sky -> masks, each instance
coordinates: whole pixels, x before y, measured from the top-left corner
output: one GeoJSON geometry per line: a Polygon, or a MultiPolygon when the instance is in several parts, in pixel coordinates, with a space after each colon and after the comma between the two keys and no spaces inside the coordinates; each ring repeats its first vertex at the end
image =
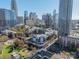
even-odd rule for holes
{"type": "MultiPolygon", "coordinates": [[[[41,17],[43,14],[50,13],[53,15],[53,10],[56,9],[58,14],[59,9],[59,0],[16,0],[18,9],[19,16],[23,16],[24,11],[32,12],[36,12],[39,17],[41,17]]],[[[79,19],[79,0],[73,0],[73,10],[72,19],[79,19]]],[[[10,6],[11,8],[11,0],[1,0],[0,3],[0,8],[11,9],[10,6]]]]}

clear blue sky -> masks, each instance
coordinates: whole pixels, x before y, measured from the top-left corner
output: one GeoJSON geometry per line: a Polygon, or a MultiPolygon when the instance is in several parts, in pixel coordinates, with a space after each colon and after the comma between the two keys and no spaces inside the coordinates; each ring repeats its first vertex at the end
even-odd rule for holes
{"type": "MultiPolygon", "coordinates": [[[[32,12],[30,11],[35,12],[36,12],[39,17],[41,17],[42,14],[48,13],[52,13],[53,15],[53,10],[56,9],[58,14],[59,4],[59,0],[15,0],[17,1],[18,11],[19,15],[22,15],[23,17],[23,13],[26,9],[28,12],[32,12]]],[[[72,0],[74,1],[73,12],[73,17],[71,18],[75,19],[79,19],[79,0],[72,0]]],[[[10,1],[12,0],[1,0],[0,3],[0,8],[10,9],[10,1]]]]}

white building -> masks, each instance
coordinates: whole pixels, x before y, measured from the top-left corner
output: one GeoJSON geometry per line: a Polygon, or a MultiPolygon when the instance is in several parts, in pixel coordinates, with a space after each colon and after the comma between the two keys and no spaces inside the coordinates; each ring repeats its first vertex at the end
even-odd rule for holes
{"type": "Polygon", "coordinates": [[[74,30],[79,29],[79,20],[72,20],[71,23],[71,30],[74,30]]]}

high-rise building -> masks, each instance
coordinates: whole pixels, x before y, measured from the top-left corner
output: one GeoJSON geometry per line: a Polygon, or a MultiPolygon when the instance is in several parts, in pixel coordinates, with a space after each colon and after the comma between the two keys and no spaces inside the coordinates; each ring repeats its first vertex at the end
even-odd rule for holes
{"type": "Polygon", "coordinates": [[[36,20],[37,18],[37,14],[34,12],[30,12],[29,16],[29,20],[36,20]]]}
{"type": "Polygon", "coordinates": [[[18,16],[16,22],[17,20],[17,24],[24,24],[24,21],[23,16],[18,16]]]}
{"type": "Polygon", "coordinates": [[[16,24],[16,15],[14,11],[5,9],[0,9],[0,30],[3,30],[7,28],[14,27],[16,24]]]}
{"type": "Polygon", "coordinates": [[[56,10],[54,10],[53,13],[53,28],[56,29],[56,25],[57,17],[56,10]]]}
{"type": "Polygon", "coordinates": [[[59,29],[58,27],[59,36],[68,36],[70,32],[69,33],[70,29],[69,31],[70,27],[70,23],[72,18],[72,12],[73,0],[60,0],[59,13],[59,29]]]}
{"type": "Polygon", "coordinates": [[[48,27],[52,27],[52,18],[51,14],[47,14],[42,16],[42,21],[43,19],[45,23],[45,27],[50,28],[48,27]]]}
{"type": "Polygon", "coordinates": [[[18,11],[17,7],[16,0],[11,0],[11,10],[13,10],[16,14],[17,17],[18,15],[18,11]]]}
{"type": "Polygon", "coordinates": [[[28,12],[26,11],[24,11],[24,25],[26,25],[26,21],[28,20],[28,12]]]}

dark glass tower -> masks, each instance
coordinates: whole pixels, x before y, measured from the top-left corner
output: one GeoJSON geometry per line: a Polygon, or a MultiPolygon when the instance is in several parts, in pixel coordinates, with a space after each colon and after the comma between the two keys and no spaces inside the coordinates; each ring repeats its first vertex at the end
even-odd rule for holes
{"type": "Polygon", "coordinates": [[[58,27],[59,36],[68,36],[70,32],[69,33],[70,29],[70,24],[72,17],[72,12],[73,0],[60,0],[59,11],[59,29],[58,27]]]}

